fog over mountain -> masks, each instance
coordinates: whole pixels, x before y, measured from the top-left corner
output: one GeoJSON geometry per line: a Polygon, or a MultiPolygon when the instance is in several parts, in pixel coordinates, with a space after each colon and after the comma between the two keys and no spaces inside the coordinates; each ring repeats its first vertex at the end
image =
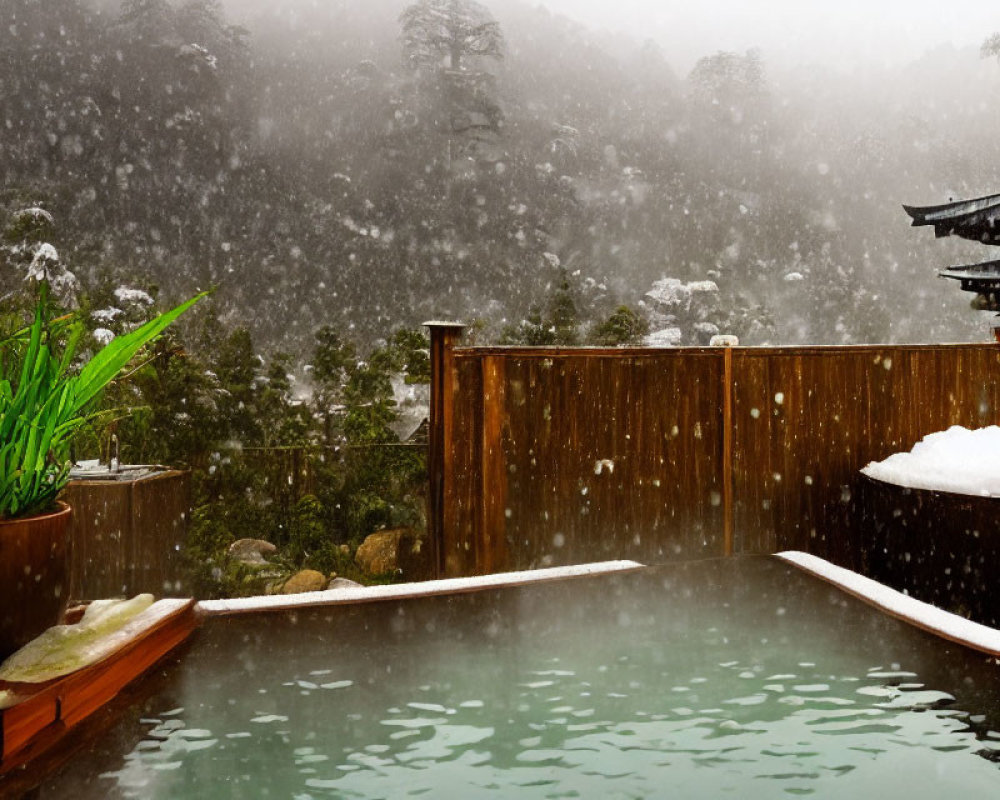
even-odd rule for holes
{"type": "Polygon", "coordinates": [[[42,206],[54,216],[53,244],[92,294],[124,281],[174,298],[211,284],[225,324],[248,324],[263,347],[305,352],[318,325],[329,324],[364,343],[435,316],[478,321],[485,340],[541,341],[568,321],[575,341],[588,341],[614,310],[626,305],[654,332],[675,331],[659,342],[703,344],[713,331],[738,334],[748,344],[983,339],[990,317],[969,309],[967,296],[935,277],[939,267],[991,257],[984,247],[910,229],[900,206],[999,192],[1000,66],[979,47],[1000,25],[1000,14],[983,3],[959,4],[962,14],[904,4],[843,2],[818,13],[816,4],[721,1],[710,5],[640,2],[501,1],[301,0],[276,6],[264,0],[4,0],[13,22],[0,28],[3,191],[0,212],[4,226],[24,206],[42,206]],[[416,10],[430,8],[473,21],[488,37],[441,49],[416,10]]]}
{"type": "Polygon", "coordinates": [[[840,0],[834,3],[805,2],[798,0],[717,0],[701,3],[649,0],[546,0],[545,7],[594,26],[655,40],[669,53],[671,62],[688,70],[704,54],[720,50],[742,50],[758,46],[772,64],[783,67],[816,62],[848,72],[886,63],[897,64],[919,57],[923,52],[943,44],[978,48],[986,32],[997,25],[997,13],[993,3],[971,0],[950,5],[946,14],[940,5],[902,0],[840,0]]]}

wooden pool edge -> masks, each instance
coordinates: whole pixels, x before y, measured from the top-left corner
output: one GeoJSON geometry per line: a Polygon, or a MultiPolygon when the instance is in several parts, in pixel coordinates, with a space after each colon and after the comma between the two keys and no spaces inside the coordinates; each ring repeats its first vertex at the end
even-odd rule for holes
{"type": "Polygon", "coordinates": [[[1000,660],[1000,630],[977,623],[902,593],[845,568],[837,566],[817,556],[802,552],[790,551],[775,554],[775,557],[835,586],[839,589],[888,615],[938,637],[1000,660]]]}
{"type": "Polygon", "coordinates": [[[139,629],[127,632],[109,653],[97,662],[61,678],[31,687],[22,684],[10,685],[21,696],[17,702],[0,711],[0,778],[7,776],[55,748],[72,729],[109,703],[127,686],[141,677],[188,639],[198,626],[194,600],[166,601],[161,614],[155,615],[139,629]]]}

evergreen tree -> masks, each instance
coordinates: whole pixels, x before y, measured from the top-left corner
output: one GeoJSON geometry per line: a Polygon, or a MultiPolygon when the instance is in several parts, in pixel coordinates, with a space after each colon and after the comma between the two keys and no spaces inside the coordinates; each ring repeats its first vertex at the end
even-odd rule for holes
{"type": "Polygon", "coordinates": [[[470,62],[478,58],[502,59],[504,42],[499,25],[484,6],[472,0],[419,0],[404,10],[400,18],[403,35],[404,50],[409,63],[416,69],[436,70],[444,64],[450,71],[461,71],[470,69],[470,62]]]}
{"type": "Polygon", "coordinates": [[[504,41],[499,25],[484,6],[471,0],[420,0],[403,11],[400,20],[405,58],[418,77],[428,96],[434,127],[448,137],[448,161],[459,154],[454,149],[474,157],[480,154],[479,143],[488,142],[499,132],[504,118],[497,97],[496,80],[484,65],[489,61],[497,62],[503,59],[504,41]]]}
{"type": "Polygon", "coordinates": [[[558,285],[552,290],[544,313],[536,307],[531,309],[526,319],[518,325],[505,328],[501,336],[501,344],[510,345],[522,344],[529,346],[574,346],[579,344],[579,321],[575,297],[576,292],[571,285],[565,268],[560,267],[558,285]]]}
{"type": "Polygon", "coordinates": [[[622,346],[633,346],[641,344],[644,338],[649,332],[649,324],[646,319],[629,307],[622,305],[614,313],[595,327],[591,337],[594,344],[611,347],[622,346]]]}
{"type": "Polygon", "coordinates": [[[261,445],[263,438],[262,421],[254,413],[254,401],[261,364],[260,358],[255,352],[250,332],[245,328],[237,328],[219,343],[214,345],[214,358],[210,365],[219,381],[219,433],[230,440],[248,446],[261,445]]]}
{"type": "Polygon", "coordinates": [[[578,314],[574,294],[569,282],[569,278],[565,268],[561,268],[559,285],[550,298],[548,318],[554,334],[555,343],[562,346],[576,346],[579,342],[578,328],[579,324],[578,314]]]}
{"type": "Polygon", "coordinates": [[[357,356],[353,344],[344,340],[332,326],[327,325],[319,329],[315,335],[315,345],[312,356],[313,406],[321,421],[323,439],[327,445],[333,445],[337,439],[339,431],[338,421],[342,416],[338,412],[344,401],[344,391],[349,377],[357,367],[357,356]]]}

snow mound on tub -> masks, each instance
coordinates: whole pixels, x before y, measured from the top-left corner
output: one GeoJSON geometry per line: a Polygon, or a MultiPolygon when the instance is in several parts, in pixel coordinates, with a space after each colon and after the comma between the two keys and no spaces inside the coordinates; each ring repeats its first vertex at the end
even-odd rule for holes
{"type": "Polygon", "coordinates": [[[957,425],[945,431],[930,434],[914,446],[911,452],[894,454],[883,461],[870,463],[861,471],[867,476],[880,481],[908,488],[947,492],[981,497],[1000,497],[1000,426],[971,430],[957,425]]]}

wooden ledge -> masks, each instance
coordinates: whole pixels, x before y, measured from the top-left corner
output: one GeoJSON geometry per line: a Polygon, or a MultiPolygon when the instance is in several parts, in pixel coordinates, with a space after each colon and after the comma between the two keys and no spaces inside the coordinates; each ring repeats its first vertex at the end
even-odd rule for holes
{"type": "Polygon", "coordinates": [[[194,600],[165,600],[156,603],[107,639],[99,661],[67,676],[41,684],[17,684],[0,682],[0,776],[22,766],[59,742],[65,733],[113,699],[124,687],[139,677],[188,638],[197,625],[194,600]]]}

